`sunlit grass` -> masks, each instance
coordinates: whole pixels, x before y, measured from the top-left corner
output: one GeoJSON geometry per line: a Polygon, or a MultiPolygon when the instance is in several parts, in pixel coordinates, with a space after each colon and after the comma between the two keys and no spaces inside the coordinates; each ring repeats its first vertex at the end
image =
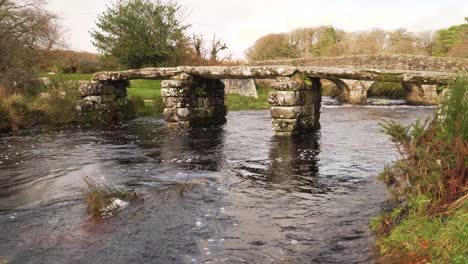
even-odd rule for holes
{"type": "Polygon", "coordinates": [[[262,87],[257,89],[258,99],[257,98],[241,96],[236,94],[227,94],[225,97],[225,104],[227,105],[228,111],[249,110],[258,110],[269,109],[270,107],[268,100],[268,95],[270,91],[274,90],[270,88],[264,88],[262,87]]]}

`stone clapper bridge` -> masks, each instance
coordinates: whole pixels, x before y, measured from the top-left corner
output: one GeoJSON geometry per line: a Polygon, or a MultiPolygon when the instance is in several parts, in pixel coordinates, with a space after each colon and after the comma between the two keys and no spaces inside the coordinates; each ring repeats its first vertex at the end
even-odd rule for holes
{"type": "Polygon", "coordinates": [[[342,98],[349,103],[364,103],[367,98],[367,91],[374,81],[399,82],[410,91],[408,99],[411,103],[424,104],[437,104],[437,86],[451,83],[456,77],[456,73],[445,71],[426,71],[378,69],[305,66],[269,65],[255,66],[204,66],[196,67],[188,66],[165,68],[150,68],[111,72],[101,72],[94,74],[93,81],[79,87],[83,98],[78,105],[80,111],[106,111],[113,107],[119,106],[125,102],[126,89],[131,79],[143,79],[162,80],[161,90],[164,106],[164,117],[169,126],[185,127],[219,125],[226,123],[226,108],[224,104],[224,83],[220,80],[227,79],[277,79],[272,86],[276,90],[270,93],[269,98],[273,127],[277,135],[287,136],[317,130],[320,126],[319,122],[321,102],[321,78],[333,81],[342,91],[342,98]]]}

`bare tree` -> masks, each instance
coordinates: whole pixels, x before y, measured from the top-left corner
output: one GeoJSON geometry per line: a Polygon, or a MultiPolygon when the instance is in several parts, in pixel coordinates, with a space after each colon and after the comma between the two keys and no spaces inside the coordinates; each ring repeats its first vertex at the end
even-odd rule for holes
{"type": "Polygon", "coordinates": [[[217,39],[215,34],[214,33],[212,41],[210,45],[210,60],[214,61],[218,61],[223,62],[221,61],[229,60],[232,58],[232,54],[229,54],[221,58],[219,58],[219,53],[224,50],[227,50],[228,48],[226,43],[221,43],[223,42],[219,39],[217,39]]]}
{"type": "Polygon", "coordinates": [[[198,58],[203,58],[205,57],[204,42],[203,35],[199,34],[200,35],[194,34],[192,36],[192,44],[195,54],[197,57],[198,58]]]}
{"type": "Polygon", "coordinates": [[[44,10],[43,5],[43,0],[0,0],[0,81],[2,85],[14,89],[18,89],[25,88],[33,70],[41,61],[44,57],[45,53],[59,44],[60,29],[56,21],[56,16],[44,10]]]}

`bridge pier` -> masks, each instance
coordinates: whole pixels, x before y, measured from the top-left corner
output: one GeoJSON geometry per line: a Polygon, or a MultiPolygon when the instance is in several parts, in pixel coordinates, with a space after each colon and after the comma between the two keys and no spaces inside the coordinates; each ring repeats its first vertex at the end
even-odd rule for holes
{"type": "Polygon", "coordinates": [[[347,96],[344,101],[345,101],[352,104],[365,104],[367,101],[367,93],[369,89],[374,82],[372,81],[349,80],[348,80],[341,80],[348,86],[349,92],[347,96]]]}
{"type": "Polygon", "coordinates": [[[161,93],[165,109],[163,115],[169,126],[186,128],[199,126],[220,125],[226,123],[226,110],[224,104],[224,84],[218,79],[203,79],[183,73],[173,77],[169,80],[162,81],[161,86],[162,86],[161,93]]]}
{"type": "Polygon", "coordinates": [[[403,82],[402,84],[409,92],[408,96],[407,97],[407,101],[412,104],[419,105],[435,105],[438,103],[438,99],[437,90],[438,85],[428,85],[413,83],[403,82]]]}
{"type": "Polygon", "coordinates": [[[271,106],[270,110],[272,118],[273,130],[280,136],[290,136],[304,132],[311,132],[320,128],[319,118],[320,120],[321,94],[321,85],[320,78],[313,78],[304,80],[302,75],[297,74],[291,77],[279,77],[273,87],[276,91],[269,93],[269,102],[271,106]]]}

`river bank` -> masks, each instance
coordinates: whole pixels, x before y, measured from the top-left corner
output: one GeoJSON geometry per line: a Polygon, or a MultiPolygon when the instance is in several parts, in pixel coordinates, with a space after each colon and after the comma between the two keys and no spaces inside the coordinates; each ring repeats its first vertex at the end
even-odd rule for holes
{"type": "Polygon", "coordinates": [[[468,91],[468,79],[460,77],[450,88],[450,97],[443,102],[434,121],[429,123],[420,121],[408,126],[393,122],[382,123],[383,130],[390,136],[402,158],[393,165],[386,168],[378,178],[388,186],[391,200],[398,204],[395,208],[378,216],[371,221],[371,227],[376,233],[378,237],[377,244],[381,254],[380,263],[466,263],[468,252],[468,129],[468,101],[466,100],[468,91]]]}

